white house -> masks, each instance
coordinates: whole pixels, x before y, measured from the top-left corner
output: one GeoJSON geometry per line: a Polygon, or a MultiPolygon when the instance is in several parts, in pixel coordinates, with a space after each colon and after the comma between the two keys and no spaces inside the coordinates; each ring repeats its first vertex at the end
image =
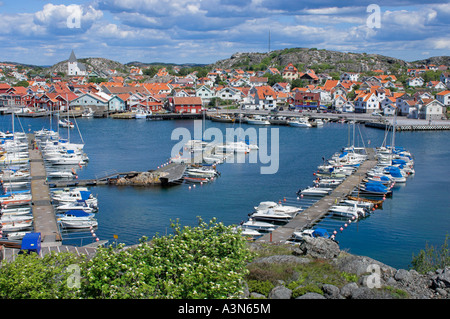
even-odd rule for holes
{"type": "Polygon", "coordinates": [[[357,82],[359,79],[359,73],[349,72],[345,72],[340,75],[340,81],[348,81],[357,82]]]}
{"type": "Polygon", "coordinates": [[[275,83],[272,87],[274,90],[278,92],[289,93],[291,89],[291,87],[290,83],[286,82],[277,82],[279,83],[275,83]]]}
{"type": "Polygon", "coordinates": [[[343,111],[343,105],[347,102],[347,98],[346,97],[341,95],[338,95],[333,99],[332,104],[333,108],[338,111],[343,111]]]}
{"type": "Polygon", "coordinates": [[[409,86],[416,87],[420,87],[424,85],[424,80],[420,77],[416,77],[412,78],[408,78],[407,81],[407,85],[409,86]]]}
{"type": "Polygon", "coordinates": [[[446,88],[446,87],[442,82],[438,81],[429,81],[426,85],[426,87],[435,90],[445,90],[446,88]]]}
{"type": "Polygon", "coordinates": [[[440,101],[433,99],[423,99],[420,103],[418,109],[418,119],[434,120],[441,119],[443,115],[444,106],[440,101]]]}
{"type": "Polygon", "coordinates": [[[397,97],[396,102],[396,106],[400,115],[407,116],[411,113],[410,109],[416,105],[416,103],[415,99],[411,96],[407,94],[403,94],[402,96],[397,97]]]}
{"type": "Polygon", "coordinates": [[[380,104],[379,99],[375,93],[371,92],[367,93],[363,92],[364,93],[360,93],[357,97],[356,96],[354,102],[355,108],[355,112],[360,113],[372,113],[372,112],[380,110],[380,104]]]}
{"type": "Polygon", "coordinates": [[[71,76],[83,76],[87,75],[87,71],[86,66],[82,63],[78,62],[76,58],[73,49],[72,51],[68,61],[68,75],[71,76]]]}
{"type": "Polygon", "coordinates": [[[196,89],[196,95],[197,97],[201,97],[202,101],[204,104],[208,104],[211,100],[211,99],[215,97],[215,94],[213,90],[207,86],[205,85],[202,86],[196,89]]]}
{"type": "Polygon", "coordinates": [[[238,90],[230,87],[225,87],[216,92],[216,97],[221,98],[219,99],[228,100],[239,101],[242,99],[241,95],[241,91],[238,90]]]}
{"type": "Polygon", "coordinates": [[[443,91],[437,94],[436,95],[436,99],[440,102],[445,106],[447,107],[450,106],[450,91],[448,90],[444,91],[443,91]]]}

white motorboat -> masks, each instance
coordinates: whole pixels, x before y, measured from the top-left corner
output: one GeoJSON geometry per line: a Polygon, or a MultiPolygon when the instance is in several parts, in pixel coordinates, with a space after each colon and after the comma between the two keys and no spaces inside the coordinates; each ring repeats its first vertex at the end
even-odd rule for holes
{"type": "Polygon", "coordinates": [[[98,223],[96,219],[92,218],[93,219],[85,220],[78,220],[70,219],[72,220],[67,219],[58,221],[60,224],[62,228],[81,229],[83,229],[93,227],[97,227],[98,223]]]}
{"type": "Polygon", "coordinates": [[[330,212],[331,212],[335,215],[343,217],[352,218],[354,217],[356,219],[362,217],[366,215],[365,209],[360,207],[344,205],[335,205],[330,208],[330,212]]]}
{"type": "Polygon", "coordinates": [[[72,210],[85,211],[83,212],[92,213],[98,210],[96,209],[98,208],[88,206],[85,201],[79,201],[75,202],[72,202],[61,205],[57,205],[54,209],[58,212],[66,212],[72,210]]]}
{"type": "Polygon", "coordinates": [[[271,209],[267,209],[265,210],[259,210],[251,214],[251,218],[257,220],[269,221],[280,222],[286,222],[292,219],[292,215],[285,213],[275,211],[271,209]]]}
{"type": "Polygon", "coordinates": [[[0,197],[0,203],[1,205],[10,207],[13,206],[22,205],[31,203],[32,198],[32,194],[13,194],[9,196],[4,196],[0,197]]]}
{"type": "Polygon", "coordinates": [[[315,119],[313,123],[313,126],[318,127],[323,127],[324,125],[324,123],[322,119],[315,119]]]}
{"type": "Polygon", "coordinates": [[[152,112],[150,112],[144,109],[141,108],[135,111],[135,118],[138,119],[146,119],[150,114],[151,116],[152,112]]]}
{"type": "Polygon", "coordinates": [[[304,238],[315,238],[320,237],[329,238],[330,236],[326,230],[322,228],[317,228],[315,229],[307,229],[300,231],[294,231],[291,238],[294,241],[302,241],[306,239],[304,238]]]}
{"type": "Polygon", "coordinates": [[[218,173],[217,171],[213,169],[197,168],[189,168],[186,170],[186,174],[192,177],[214,177],[218,175],[218,173]]]}
{"type": "Polygon", "coordinates": [[[1,208],[0,211],[0,215],[5,216],[14,216],[27,215],[31,213],[31,207],[17,207],[15,208],[1,208]]]}
{"type": "Polygon", "coordinates": [[[367,201],[362,201],[346,199],[341,202],[342,205],[353,206],[355,206],[371,210],[374,206],[374,203],[367,201]]]}
{"type": "Polygon", "coordinates": [[[88,207],[96,208],[98,204],[98,200],[91,192],[87,190],[82,190],[74,189],[66,192],[61,192],[56,194],[52,194],[52,200],[56,203],[64,205],[73,205],[80,201],[84,201],[88,207]]]}
{"type": "Polygon", "coordinates": [[[270,125],[270,121],[264,117],[257,115],[254,116],[250,118],[247,118],[247,124],[258,125],[270,125]]]}
{"type": "Polygon", "coordinates": [[[27,180],[30,178],[30,174],[29,170],[20,170],[10,169],[6,169],[1,171],[0,175],[0,179],[4,181],[18,181],[27,180]]]}
{"type": "Polygon", "coordinates": [[[2,230],[6,232],[14,232],[30,228],[31,226],[32,228],[32,221],[20,221],[18,222],[12,223],[8,223],[2,224],[2,230]]]}
{"type": "Polygon", "coordinates": [[[275,212],[279,212],[288,214],[293,215],[301,211],[301,208],[293,206],[285,206],[279,203],[278,203],[271,201],[263,201],[265,202],[261,202],[258,206],[254,207],[256,211],[271,209],[275,211],[275,212]]]}
{"type": "Polygon", "coordinates": [[[246,228],[255,229],[261,231],[268,232],[273,231],[276,227],[274,224],[266,222],[254,220],[255,219],[250,219],[246,222],[242,223],[242,226],[246,228]]]}
{"type": "Polygon", "coordinates": [[[72,122],[66,119],[63,119],[58,121],[59,126],[65,128],[74,128],[75,126],[72,122]]]}
{"type": "Polygon", "coordinates": [[[299,192],[301,195],[310,196],[324,196],[328,195],[332,190],[333,192],[333,188],[317,187],[309,187],[305,189],[304,189],[299,192]]]}
{"type": "Polygon", "coordinates": [[[92,118],[93,117],[95,112],[90,108],[86,108],[82,113],[82,117],[88,118],[92,118]]]}
{"type": "Polygon", "coordinates": [[[250,147],[245,143],[243,142],[227,142],[229,143],[220,144],[215,146],[215,151],[219,153],[219,154],[230,153],[247,153],[250,151],[250,147]]]}
{"type": "Polygon", "coordinates": [[[0,222],[2,225],[12,223],[27,221],[31,221],[33,218],[33,217],[29,215],[27,216],[25,215],[15,216],[10,215],[12,216],[7,215],[9,216],[1,216],[0,218],[0,222]]]}
{"type": "Polygon", "coordinates": [[[297,119],[289,120],[288,123],[290,126],[297,127],[301,127],[308,128],[312,127],[312,126],[309,122],[307,118],[299,118],[297,119]]]}
{"type": "Polygon", "coordinates": [[[327,188],[336,187],[342,183],[343,181],[343,179],[328,179],[324,178],[322,179],[318,179],[313,181],[316,187],[323,187],[327,188]]]}
{"type": "Polygon", "coordinates": [[[10,240],[19,240],[23,238],[24,238],[25,235],[31,232],[32,231],[19,231],[17,232],[8,232],[6,235],[6,237],[10,240]]]}

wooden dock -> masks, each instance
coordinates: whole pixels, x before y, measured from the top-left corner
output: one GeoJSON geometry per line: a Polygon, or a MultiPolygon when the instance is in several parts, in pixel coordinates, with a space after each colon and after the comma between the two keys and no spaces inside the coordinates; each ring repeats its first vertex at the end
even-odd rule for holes
{"type": "Polygon", "coordinates": [[[34,230],[36,232],[41,232],[42,243],[56,244],[62,240],[58,225],[57,224],[53,206],[52,207],[50,192],[49,188],[46,182],[47,176],[43,158],[41,152],[33,147],[34,135],[28,135],[28,145],[30,164],[31,183],[32,207],[34,230]]]}
{"type": "Polygon", "coordinates": [[[266,234],[258,239],[257,241],[273,242],[277,243],[287,241],[291,236],[294,231],[300,231],[304,229],[309,228],[315,224],[323,218],[329,213],[329,208],[347,197],[361,181],[365,176],[365,174],[377,164],[377,160],[374,157],[374,149],[366,148],[368,159],[362,163],[356,172],[349,176],[337,187],[328,195],[323,197],[311,206],[297,215],[286,224],[279,227],[270,233],[266,234]]]}

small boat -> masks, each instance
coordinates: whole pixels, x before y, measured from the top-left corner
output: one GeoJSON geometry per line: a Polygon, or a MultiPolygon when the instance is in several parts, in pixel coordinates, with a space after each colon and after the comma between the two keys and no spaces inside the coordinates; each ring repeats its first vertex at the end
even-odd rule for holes
{"type": "Polygon", "coordinates": [[[63,119],[58,121],[59,126],[65,128],[74,128],[74,124],[70,121],[66,119],[63,119]]]}
{"type": "Polygon", "coordinates": [[[243,227],[248,228],[255,229],[261,231],[268,232],[273,231],[276,227],[274,224],[266,222],[249,219],[248,221],[241,224],[243,227]]]}
{"type": "Polygon", "coordinates": [[[299,119],[289,120],[288,123],[289,125],[295,127],[300,127],[309,128],[313,126],[309,123],[308,119],[304,118],[297,118],[299,119]]]}
{"type": "Polygon", "coordinates": [[[32,221],[27,221],[22,221],[11,223],[2,223],[2,231],[9,232],[13,232],[30,228],[31,226],[32,228],[32,221]]]}
{"type": "Polygon", "coordinates": [[[184,179],[186,182],[195,183],[206,183],[212,181],[212,178],[204,177],[193,177],[185,176],[184,179]]]}
{"type": "Polygon", "coordinates": [[[292,219],[292,215],[285,213],[275,211],[271,209],[267,209],[265,210],[259,210],[251,214],[251,218],[257,220],[269,221],[280,222],[286,222],[292,219]]]}
{"type": "Polygon", "coordinates": [[[323,127],[324,125],[324,123],[322,119],[315,119],[312,124],[313,127],[323,127]]]}
{"type": "Polygon", "coordinates": [[[75,202],[70,202],[62,205],[56,206],[55,209],[58,212],[64,212],[73,210],[82,211],[89,213],[91,213],[97,211],[97,208],[88,206],[86,202],[82,200],[79,200],[75,202]]]}
{"type": "Polygon", "coordinates": [[[86,108],[82,113],[82,117],[88,118],[92,118],[93,117],[95,112],[90,108],[86,108]]]}
{"type": "Polygon", "coordinates": [[[314,229],[308,229],[301,231],[297,231],[293,232],[291,239],[294,241],[303,241],[306,237],[309,238],[318,238],[316,237],[330,238],[330,236],[326,229],[321,228],[318,228],[314,229]]]}
{"type": "Polygon", "coordinates": [[[343,179],[328,179],[324,178],[322,179],[318,179],[313,181],[315,185],[315,186],[320,187],[330,188],[331,187],[336,187],[342,183],[343,181],[343,179]]]}
{"type": "Polygon", "coordinates": [[[333,213],[334,215],[342,217],[353,218],[357,219],[366,215],[365,209],[356,206],[340,205],[335,205],[330,208],[329,211],[333,213]]]}
{"type": "Polygon", "coordinates": [[[33,219],[33,217],[29,215],[8,215],[6,216],[1,216],[0,219],[0,223],[4,224],[17,222],[28,221],[29,221],[33,219]]]}
{"type": "Polygon", "coordinates": [[[22,239],[25,235],[31,232],[32,231],[19,231],[17,232],[8,232],[6,235],[6,236],[8,239],[9,240],[18,240],[22,239]]]}
{"type": "Polygon", "coordinates": [[[150,115],[152,115],[152,112],[150,112],[144,109],[141,108],[135,111],[135,118],[138,119],[145,119],[150,115]]]}
{"type": "Polygon", "coordinates": [[[315,187],[308,187],[308,188],[301,190],[297,193],[299,194],[307,196],[324,196],[328,195],[332,190],[333,192],[333,188],[315,187]]]}
{"type": "Polygon", "coordinates": [[[270,125],[270,121],[268,120],[264,117],[257,115],[255,115],[255,116],[251,118],[247,118],[247,124],[258,125],[270,125]]]}
{"type": "Polygon", "coordinates": [[[232,123],[236,120],[235,119],[230,117],[229,115],[225,114],[218,114],[216,115],[210,115],[210,120],[212,121],[226,123],[232,123]]]}
{"type": "Polygon", "coordinates": [[[1,208],[0,211],[0,215],[5,216],[14,216],[27,215],[31,213],[31,207],[17,207],[15,208],[1,208]]]}
{"type": "Polygon", "coordinates": [[[83,229],[93,227],[97,227],[98,223],[96,219],[92,218],[93,219],[85,220],[67,219],[58,221],[62,228],[79,229],[83,229]]]}
{"type": "Polygon", "coordinates": [[[276,212],[286,213],[287,214],[294,215],[300,211],[301,211],[301,208],[293,206],[285,206],[281,204],[271,201],[263,201],[265,202],[261,202],[258,206],[254,207],[256,212],[257,211],[271,209],[275,211],[276,212]]]}

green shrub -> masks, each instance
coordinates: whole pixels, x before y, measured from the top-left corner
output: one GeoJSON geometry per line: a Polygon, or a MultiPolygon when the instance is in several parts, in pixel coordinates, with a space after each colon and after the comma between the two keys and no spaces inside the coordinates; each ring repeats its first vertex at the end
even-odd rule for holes
{"type": "Polygon", "coordinates": [[[249,292],[253,292],[261,294],[266,296],[267,297],[271,290],[275,287],[274,284],[267,280],[266,281],[250,280],[248,281],[247,281],[249,292]]]}
{"type": "Polygon", "coordinates": [[[323,292],[321,288],[317,285],[311,284],[307,284],[309,285],[298,287],[292,291],[292,298],[294,298],[294,299],[307,293],[317,293],[323,295],[323,292]]]}

